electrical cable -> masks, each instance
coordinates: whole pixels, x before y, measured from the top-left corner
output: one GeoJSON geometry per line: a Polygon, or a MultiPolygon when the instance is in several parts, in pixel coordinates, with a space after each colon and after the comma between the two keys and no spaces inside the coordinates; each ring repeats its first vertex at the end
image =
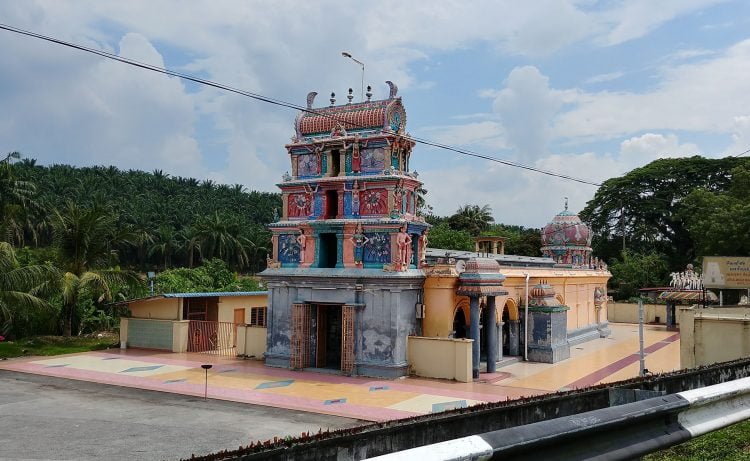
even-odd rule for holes
{"type": "MultiPolygon", "coordinates": [[[[236,88],[209,80],[126,58],[104,51],[85,46],[0,23],[0,29],[53,43],[89,53],[147,70],[171,76],[248,97],[263,102],[328,118],[364,129],[364,127],[348,121],[341,120],[334,115],[318,111],[289,102],[236,88]]],[[[464,155],[473,157],[562,179],[599,187],[600,183],[567,175],[512,161],[498,158],[468,150],[432,141],[422,138],[396,134],[399,138],[464,155]]]]}

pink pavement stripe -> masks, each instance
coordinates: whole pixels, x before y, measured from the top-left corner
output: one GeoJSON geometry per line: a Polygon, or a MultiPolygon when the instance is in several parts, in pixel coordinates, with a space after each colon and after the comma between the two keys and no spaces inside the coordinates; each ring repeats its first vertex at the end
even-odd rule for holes
{"type": "MultiPolygon", "coordinates": [[[[565,386],[572,389],[577,388],[587,387],[597,383],[608,376],[624,368],[633,363],[637,362],[641,357],[636,353],[625,357],[610,364],[565,386]]],[[[656,351],[670,344],[679,339],[679,333],[661,340],[649,346],[644,348],[644,353],[648,354],[656,351]]]]}
{"type": "MultiPolygon", "coordinates": [[[[372,385],[381,386],[379,385],[388,386],[390,390],[395,390],[420,394],[427,394],[483,401],[494,402],[505,400],[508,395],[479,393],[479,392],[456,390],[449,390],[436,387],[423,386],[408,384],[396,383],[389,381],[377,381],[372,385]]],[[[524,388],[513,388],[521,390],[524,388]]]]}
{"type": "Polygon", "coordinates": [[[116,355],[132,360],[137,360],[150,363],[176,365],[194,368],[198,368],[202,363],[213,363],[216,367],[229,368],[238,368],[238,373],[244,372],[267,377],[271,377],[337,384],[370,385],[374,382],[372,378],[358,377],[350,377],[284,369],[280,368],[267,367],[260,362],[248,363],[244,360],[223,358],[218,362],[216,357],[207,356],[207,360],[191,360],[166,358],[160,353],[156,356],[138,353],[132,354],[133,348],[119,353],[100,353],[96,354],[105,357],[116,355]],[[216,359],[211,361],[208,357],[216,359]]]}
{"type": "MultiPolygon", "coordinates": [[[[227,400],[282,408],[373,421],[383,421],[406,418],[420,414],[419,413],[383,408],[349,404],[324,405],[322,401],[286,395],[235,389],[212,386],[209,381],[209,397],[222,400],[227,400]]],[[[65,367],[51,368],[26,362],[14,362],[0,367],[7,370],[85,381],[90,381],[105,384],[167,392],[195,396],[203,396],[204,387],[198,384],[184,383],[176,383],[166,384],[158,381],[153,377],[141,377],[99,372],[65,367]]]]}

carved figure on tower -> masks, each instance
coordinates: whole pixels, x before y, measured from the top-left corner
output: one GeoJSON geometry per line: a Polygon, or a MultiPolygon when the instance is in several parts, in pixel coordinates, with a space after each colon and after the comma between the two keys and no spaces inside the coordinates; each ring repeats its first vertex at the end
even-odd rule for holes
{"type": "Polygon", "coordinates": [[[401,265],[401,270],[407,270],[410,262],[410,254],[412,239],[410,235],[406,231],[406,226],[402,226],[397,236],[397,243],[399,251],[399,262],[401,265]]]}
{"type": "Polygon", "coordinates": [[[358,223],[355,232],[351,237],[354,247],[354,254],[355,262],[358,266],[362,265],[364,249],[365,245],[371,240],[364,234],[361,223],[358,223]]]}
{"type": "Polygon", "coordinates": [[[299,255],[300,263],[304,263],[305,261],[305,252],[307,237],[306,237],[304,229],[300,229],[300,234],[296,239],[299,246],[299,255]]]}

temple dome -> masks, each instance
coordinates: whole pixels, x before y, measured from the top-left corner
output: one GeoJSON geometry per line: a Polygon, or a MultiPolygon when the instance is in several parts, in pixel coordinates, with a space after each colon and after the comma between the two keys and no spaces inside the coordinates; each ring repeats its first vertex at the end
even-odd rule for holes
{"type": "Polygon", "coordinates": [[[590,264],[592,234],[590,228],[582,221],[578,215],[568,210],[568,203],[566,198],[565,209],[559,213],[543,228],[541,233],[542,251],[544,255],[552,258],[559,263],[580,266],[590,264]]]}

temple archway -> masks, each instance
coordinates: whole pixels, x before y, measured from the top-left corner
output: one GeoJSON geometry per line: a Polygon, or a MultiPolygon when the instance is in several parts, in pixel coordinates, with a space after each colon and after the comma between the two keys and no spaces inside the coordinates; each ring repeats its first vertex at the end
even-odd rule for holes
{"type": "Polygon", "coordinates": [[[464,338],[468,337],[469,313],[469,304],[468,299],[461,299],[454,309],[453,325],[454,337],[457,338],[464,338]]]}
{"type": "Polygon", "coordinates": [[[502,312],[502,346],[503,356],[515,356],[519,355],[520,349],[520,321],[518,305],[514,299],[509,298],[503,307],[502,312]]]}

